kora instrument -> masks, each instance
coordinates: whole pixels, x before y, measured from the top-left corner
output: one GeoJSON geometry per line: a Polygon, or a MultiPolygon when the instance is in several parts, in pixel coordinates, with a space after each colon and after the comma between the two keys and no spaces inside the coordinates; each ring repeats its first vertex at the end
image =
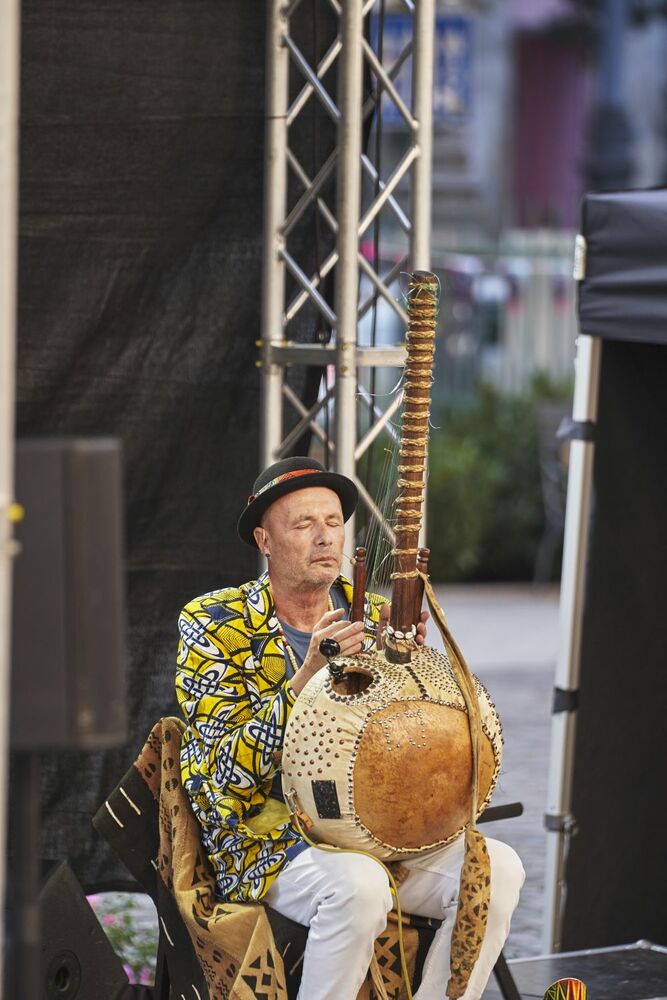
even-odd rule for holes
{"type": "MultiPolygon", "coordinates": [[[[288,719],[282,757],[282,785],[286,801],[314,840],[334,847],[361,850],[385,861],[409,858],[444,846],[466,830],[458,912],[452,937],[449,997],[462,997],[483,938],[489,902],[490,866],[484,838],[475,828],[476,819],[491,797],[501,767],[502,733],[498,714],[485,688],[473,678],[438,606],[426,574],[428,550],[418,549],[422,515],[439,282],[429,271],[411,274],[407,299],[409,321],[395,512],[391,613],[384,635],[383,649],[341,658],[334,647],[320,649],[329,657],[329,670],[320,670],[301,691],[288,719]],[[425,587],[434,621],[443,638],[445,653],[415,643],[425,587]]],[[[360,619],[364,585],[364,559],[357,558],[352,618],[360,619]]]]}
{"type": "MultiPolygon", "coordinates": [[[[423,576],[428,550],[418,548],[423,498],[435,331],[439,287],[433,274],[418,272],[411,278],[408,295],[407,355],[394,531],[396,539],[392,585],[392,612],[383,650],[334,659],[338,671],[319,670],[300,693],[288,720],[282,760],[282,782],[286,801],[295,803],[308,820],[315,839],[340,847],[361,849],[388,860],[415,855],[449,843],[462,831],[471,815],[473,755],[466,701],[449,652],[444,653],[413,643],[422,603],[423,576]]],[[[479,710],[478,787],[475,817],[486,807],[498,778],[502,756],[502,732],[499,717],[486,689],[474,679],[474,694],[479,710]]],[[[364,576],[364,550],[358,550],[352,618],[361,617],[364,576]]]]}

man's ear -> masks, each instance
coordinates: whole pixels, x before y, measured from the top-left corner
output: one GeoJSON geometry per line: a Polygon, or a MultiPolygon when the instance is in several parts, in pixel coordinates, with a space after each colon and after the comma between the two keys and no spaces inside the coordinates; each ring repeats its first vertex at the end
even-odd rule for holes
{"type": "Polygon", "coordinates": [[[264,555],[266,555],[267,544],[266,531],[262,526],[258,526],[252,532],[260,552],[264,555]]]}

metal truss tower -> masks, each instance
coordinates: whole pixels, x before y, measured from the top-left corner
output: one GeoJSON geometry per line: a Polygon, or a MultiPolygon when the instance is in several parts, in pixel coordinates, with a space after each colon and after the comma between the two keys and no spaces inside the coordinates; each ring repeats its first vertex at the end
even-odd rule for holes
{"type": "MultiPolygon", "coordinates": [[[[404,364],[404,346],[361,346],[358,325],[380,300],[408,325],[399,287],[400,271],[430,268],[433,71],[435,0],[404,0],[400,3],[403,34],[400,51],[391,53],[391,65],[386,65],[378,24],[384,22],[384,4],[379,0],[312,0],[314,9],[320,4],[336,19],[337,35],[327,51],[312,65],[294,39],[298,18],[305,14],[303,0],[270,0],[268,25],[263,288],[261,354],[261,467],[286,455],[308,428],[323,442],[336,470],[356,481],[365,505],[391,535],[357,473],[357,463],[380,433],[392,429],[390,421],[402,402],[400,392],[383,411],[362,385],[363,370],[404,364]],[[335,126],[336,148],[308,175],[291,140],[298,118],[307,113],[310,101],[318,101],[335,126]],[[398,158],[386,175],[363,147],[364,126],[382,99],[405,138],[398,158]],[[330,238],[331,249],[314,273],[297,258],[290,236],[303,213],[315,210],[330,238]],[[400,234],[400,256],[384,267],[369,259],[360,246],[383,215],[400,234]],[[285,380],[287,366],[316,366],[331,373],[315,404],[308,409],[285,380]],[[332,333],[328,343],[298,343],[290,339],[288,326],[308,303],[332,333]],[[403,66],[406,73],[411,60],[411,96],[406,102],[395,82],[403,66]],[[360,398],[370,405],[370,424],[358,431],[357,409],[360,398]],[[284,434],[286,405],[297,411],[297,424],[284,434]],[[335,213],[328,204],[322,190],[335,179],[335,213]],[[334,402],[332,426],[319,415],[334,402]],[[334,290],[329,302],[322,290],[325,277],[334,290]],[[326,80],[336,77],[336,94],[332,94],[326,80]],[[409,191],[407,209],[399,201],[409,191]]],[[[347,552],[354,546],[354,524],[348,523],[347,552]]]]}

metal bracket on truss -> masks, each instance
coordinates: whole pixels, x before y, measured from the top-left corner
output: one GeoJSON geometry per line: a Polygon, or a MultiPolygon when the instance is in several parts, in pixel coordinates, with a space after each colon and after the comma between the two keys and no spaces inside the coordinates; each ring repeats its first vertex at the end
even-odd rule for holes
{"type": "MultiPolygon", "coordinates": [[[[263,286],[261,353],[261,462],[264,467],[286,454],[309,428],[325,448],[338,471],[357,481],[362,501],[390,538],[394,534],[357,474],[357,463],[380,433],[394,434],[391,420],[400,406],[402,392],[391,396],[384,410],[369,396],[360,376],[362,370],[403,366],[405,346],[360,346],[357,325],[381,299],[407,325],[398,283],[401,270],[430,268],[433,48],[436,0],[403,0],[404,13],[411,18],[413,32],[389,66],[371,44],[370,20],[380,11],[380,0],[315,0],[337,19],[337,36],[316,65],[311,64],[293,36],[300,1],[271,0],[268,23],[263,286]],[[391,102],[404,126],[404,150],[387,174],[362,147],[362,124],[373,111],[375,99],[391,102]],[[317,101],[337,128],[337,146],[307,171],[290,140],[291,130],[301,115],[309,114],[311,101],[317,101]],[[315,208],[335,243],[315,274],[299,258],[291,237],[306,212],[315,208]],[[360,248],[371,226],[388,212],[405,240],[404,254],[384,267],[369,261],[360,248]],[[308,409],[285,380],[286,368],[297,365],[323,368],[329,375],[316,403],[308,409]],[[295,343],[289,338],[289,324],[309,302],[332,331],[331,342],[295,343]],[[412,76],[410,101],[397,84],[398,74],[411,59],[412,76]],[[327,204],[322,191],[335,175],[337,193],[335,214],[327,204]],[[299,420],[286,435],[283,430],[284,404],[296,411],[299,420]],[[362,400],[371,423],[358,430],[357,407],[362,400]],[[322,279],[333,276],[334,302],[328,301],[322,290],[322,279]],[[327,87],[328,73],[336,63],[338,89],[334,95],[327,87]],[[409,210],[402,205],[397,192],[408,183],[409,210]],[[374,97],[364,98],[364,71],[371,80],[374,97]],[[317,417],[333,403],[334,420],[321,422],[317,417]],[[298,190],[288,204],[288,175],[298,190]],[[287,279],[295,290],[287,302],[287,279]],[[359,292],[362,276],[364,280],[363,301],[359,292]]],[[[353,542],[354,525],[348,522],[348,543],[353,542]]]]}

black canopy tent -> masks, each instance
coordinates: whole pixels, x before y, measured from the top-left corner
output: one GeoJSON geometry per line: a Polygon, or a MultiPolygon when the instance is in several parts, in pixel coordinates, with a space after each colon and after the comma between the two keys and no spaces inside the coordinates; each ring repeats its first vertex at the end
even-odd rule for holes
{"type": "Polygon", "coordinates": [[[645,939],[667,945],[667,856],[663,838],[667,825],[665,725],[667,629],[667,386],[667,190],[657,190],[588,195],[584,200],[582,231],[579,241],[579,327],[573,412],[561,600],[560,651],[556,674],[548,814],[546,950],[594,948],[645,939]]]}
{"type": "Polygon", "coordinates": [[[586,247],[585,276],[580,285],[578,312],[581,333],[607,340],[667,345],[667,298],[665,292],[667,273],[667,188],[607,194],[590,194],[584,199],[582,233],[586,247]]]}

